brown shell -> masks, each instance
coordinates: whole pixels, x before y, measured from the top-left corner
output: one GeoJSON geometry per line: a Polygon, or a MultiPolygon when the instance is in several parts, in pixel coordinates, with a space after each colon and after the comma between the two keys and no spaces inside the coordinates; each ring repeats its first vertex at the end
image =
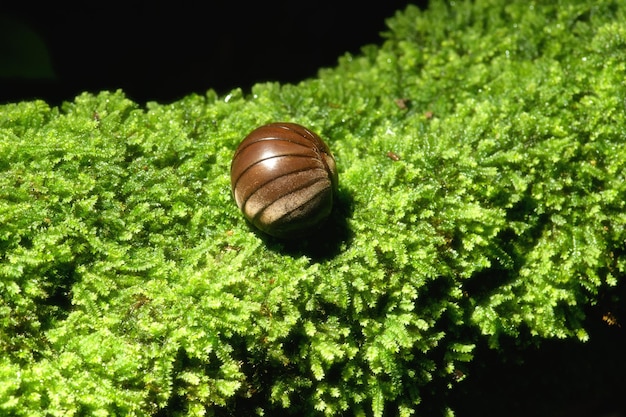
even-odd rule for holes
{"type": "Polygon", "coordinates": [[[267,234],[282,238],[297,237],[309,233],[321,224],[331,212],[334,194],[337,186],[337,173],[335,161],[328,147],[319,136],[298,124],[281,122],[268,124],[255,129],[242,141],[234,155],[231,165],[231,183],[234,199],[246,218],[255,226],[267,234]]]}

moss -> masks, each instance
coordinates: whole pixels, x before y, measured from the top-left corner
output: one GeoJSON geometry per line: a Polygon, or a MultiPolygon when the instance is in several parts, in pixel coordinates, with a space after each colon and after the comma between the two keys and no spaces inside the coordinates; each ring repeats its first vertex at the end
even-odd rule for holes
{"type": "Polygon", "coordinates": [[[599,292],[616,285],[625,272],[625,137],[626,5],[621,1],[510,2],[502,0],[472,2],[433,1],[426,12],[412,6],[390,18],[383,43],[340,58],[337,66],[297,85],[259,84],[246,93],[191,95],[173,104],[133,103],[120,92],[86,93],[56,109],[40,101],[2,105],[0,116],[0,409],[12,415],[210,415],[287,413],[291,415],[411,415],[455,385],[478,342],[497,348],[502,337],[516,337],[521,344],[548,338],[586,338],[584,307],[597,302],[599,292]],[[229,160],[242,137],[256,126],[271,121],[292,121],[308,126],[327,140],[338,162],[340,185],[337,205],[324,234],[295,244],[260,235],[246,225],[232,200],[229,185],[229,160]]]}

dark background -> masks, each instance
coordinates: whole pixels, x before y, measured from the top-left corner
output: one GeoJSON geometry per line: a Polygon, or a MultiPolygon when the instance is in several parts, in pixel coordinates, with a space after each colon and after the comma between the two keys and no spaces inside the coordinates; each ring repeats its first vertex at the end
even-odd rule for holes
{"type": "Polygon", "coordinates": [[[60,6],[57,2],[35,3],[24,1],[0,6],[0,103],[41,98],[53,104],[72,99],[83,91],[95,92],[121,88],[132,99],[138,102],[150,101],[171,102],[191,93],[203,94],[209,88],[223,95],[237,86],[248,90],[254,83],[268,81],[294,83],[316,75],[319,68],[335,66],[339,57],[347,52],[358,53],[363,45],[383,43],[381,32],[388,30],[384,21],[411,3],[423,8],[428,0],[386,0],[366,3],[362,1],[321,0],[312,2],[267,0],[251,2],[224,1],[216,2],[145,2],[87,1],[71,7],[60,6]]]}

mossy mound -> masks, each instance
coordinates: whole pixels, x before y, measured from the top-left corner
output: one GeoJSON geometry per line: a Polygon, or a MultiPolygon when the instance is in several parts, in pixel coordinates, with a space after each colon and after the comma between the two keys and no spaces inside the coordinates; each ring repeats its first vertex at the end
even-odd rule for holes
{"type": "Polygon", "coordinates": [[[411,6],[390,19],[383,45],[365,47],[359,56],[343,56],[336,68],[320,70],[318,77],[295,85],[259,84],[248,95],[237,89],[226,96],[191,95],[175,103],[138,105],[119,92],[86,93],[56,109],[40,101],[0,105],[0,411],[10,415],[275,415],[419,415],[420,404],[456,385],[476,343],[486,341],[496,349],[502,336],[519,338],[521,343],[550,338],[588,338],[582,324],[584,307],[596,302],[599,291],[616,285],[625,273],[626,119],[626,3],[622,1],[525,1],[485,0],[449,3],[433,0],[425,12],[411,6]],[[328,142],[337,160],[340,181],[338,203],[324,232],[310,239],[291,244],[263,236],[247,226],[232,200],[229,179],[230,159],[239,141],[254,127],[273,121],[291,121],[310,127],[328,142]]]}

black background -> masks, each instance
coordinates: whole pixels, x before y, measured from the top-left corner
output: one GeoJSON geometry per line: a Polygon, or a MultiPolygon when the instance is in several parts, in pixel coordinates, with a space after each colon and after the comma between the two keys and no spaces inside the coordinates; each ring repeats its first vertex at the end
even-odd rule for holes
{"type": "Polygon", "coordinates": [[[114,2],[92,1],[68,7],[50,1],[43,4],[26,2],[0,6],[0,103],[41,98],[53,104],[67,100],[84,91],[96,92],[121,88],[132,99],[139,102],[151,101],[170,102],[191,93],[203,94],[209,88],[223,94],[238,86],[246,90],[256,82],[272,81],[294,83],[316,75],[319,68],[335,66],[339,57],[347,52],[358,53],[363,45],[383,43],[381,33],[387,30],[385,20],[411,3],[425,8],[426,0],[388,0],[373,2],[324,0],[309,2],[273,0],[241,3],[233,1],[187,3],[183,2],[114,2]]]}

